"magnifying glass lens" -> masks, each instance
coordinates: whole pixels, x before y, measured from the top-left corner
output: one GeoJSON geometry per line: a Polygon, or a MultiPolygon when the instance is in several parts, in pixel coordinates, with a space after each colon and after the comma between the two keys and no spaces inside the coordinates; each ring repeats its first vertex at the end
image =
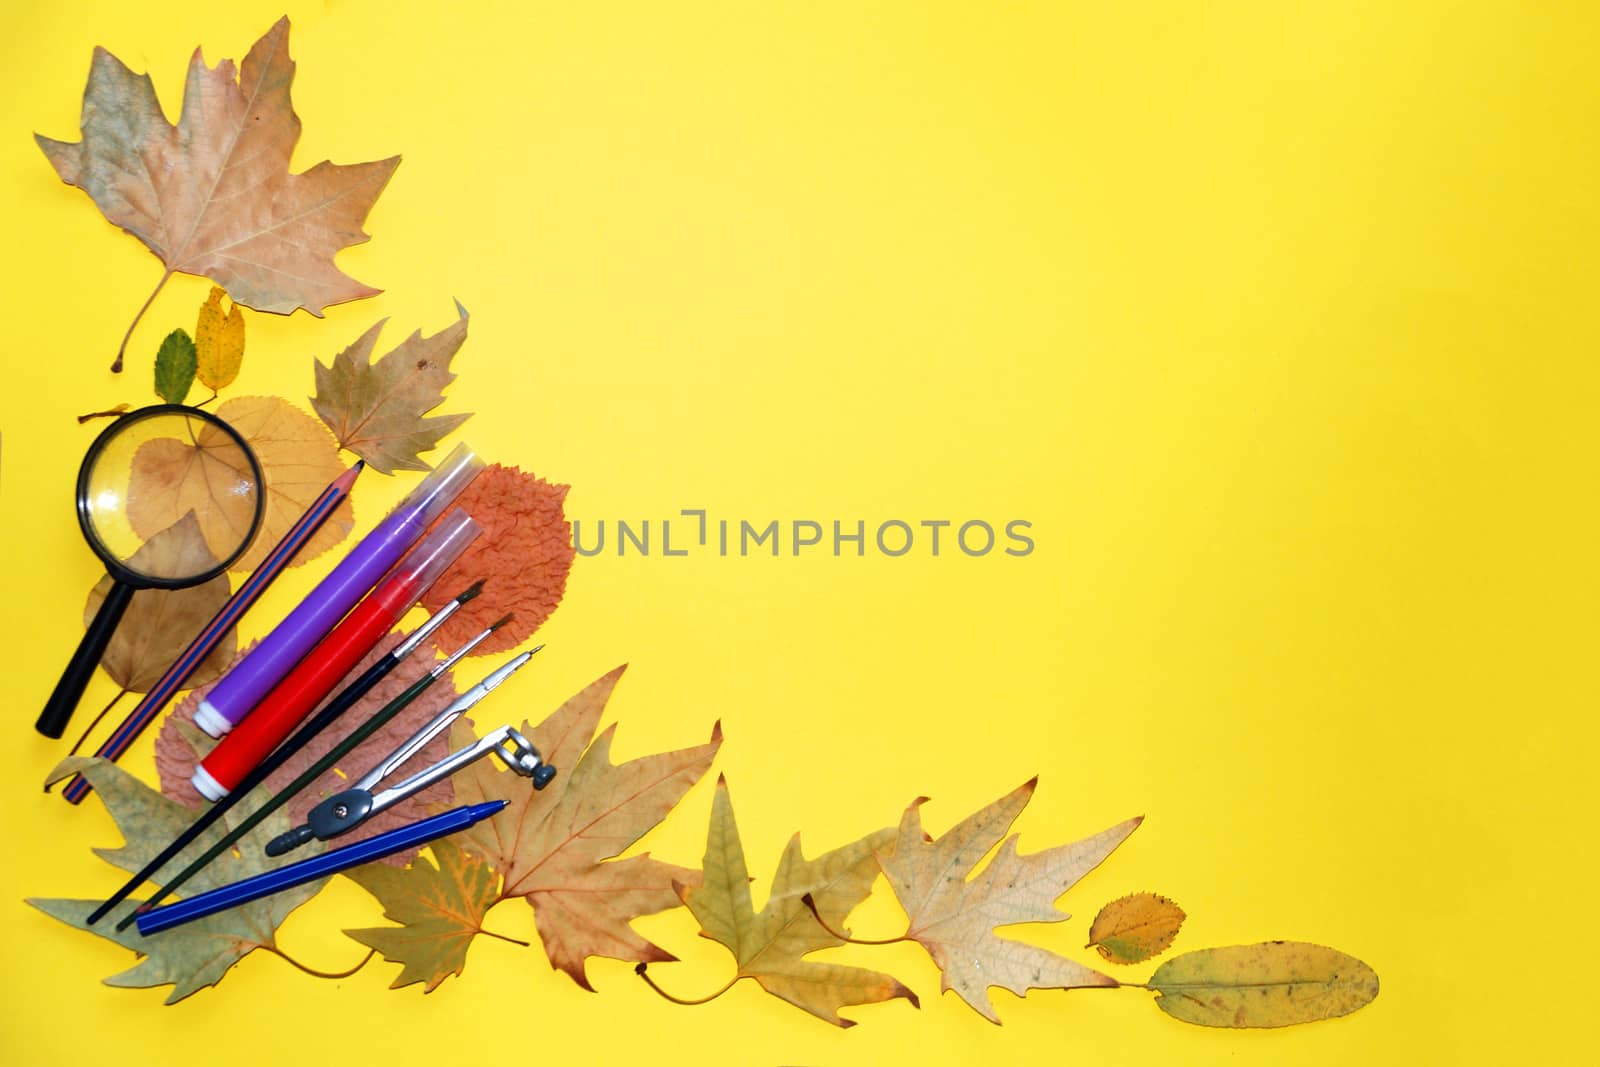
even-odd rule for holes
{"type": "Polygon", "coordinates": [[[80,526],[91,547],[106,566],[112,584],[34,726],[47,737],[59,738],[137,589],[175,590],[202,583],[220,575],[248,549],[261,523],[266,501],[260,466],[238,431],[203,410],[177,405],[156,405],[124,415],[97,437],[79,470],[77,505],[80,526]]]}
{"type": "Polygon", "coordinates": [[[104,440],[85,466],[79,502],[80,518],[93,548],[111,568],[125,570],[124,580],[165,585],[193,579],[237,558],[253,537],[258,519],[258,497],[262,490],[254,463],[243,442],[200,413],[178,410],[130,421],[104,440]],[[181,538],[156,536],[167,531],[183,533],[181,538]]]}

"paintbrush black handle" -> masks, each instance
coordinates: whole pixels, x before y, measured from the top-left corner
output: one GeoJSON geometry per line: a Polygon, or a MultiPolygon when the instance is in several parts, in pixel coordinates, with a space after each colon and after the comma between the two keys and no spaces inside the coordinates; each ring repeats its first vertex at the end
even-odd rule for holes
{"type": "MultiPolygon", "coordinates": [[[[95,923],[216,822],[221,816],[309,742],[311,738],[356,704],[399,664],[399,659],[386,654],[364,672],[242,780],[238,786],[197,817],[195,821],[89,916],[86,923],[95,923]]],[[[227,843],[238,838],[230,834],[227,843]]],[[[240,829],[234,832],[241,837],[244,830],[240,829]]],[[[221,850],[214,847],[213,855],[221,850]]]]}
{"type": "MultiPolygon", "coordinates": [[[[395,716],[434,682],[438,676],[431,672],[425,674],[366,722],[361,724],[326,754],[281,791],[268,798],[264,804],[203,855],[194,861],[141,906],[139,912],[146,911],[164,899],[233,843],[243,836],[336,763],[340,759],[395,716]]],[[[119,923],[116,929],[121,930],[134,923],[137,913],[126,916],[119,923]]]]}

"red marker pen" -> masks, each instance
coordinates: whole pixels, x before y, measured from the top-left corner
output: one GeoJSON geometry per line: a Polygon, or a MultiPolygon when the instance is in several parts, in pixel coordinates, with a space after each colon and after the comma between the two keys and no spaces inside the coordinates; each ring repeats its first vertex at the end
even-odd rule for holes
{"type": "Polygon", "coordinates": [[[416,545],[375,588],[228,734],[195,770],[191,782],[205,798],[215,801],[226,795],[281,743],[351,669],[390,631],[428,588],[481,532],[480,526],[458,507],[444,517],[435,531],[416,545]]]}

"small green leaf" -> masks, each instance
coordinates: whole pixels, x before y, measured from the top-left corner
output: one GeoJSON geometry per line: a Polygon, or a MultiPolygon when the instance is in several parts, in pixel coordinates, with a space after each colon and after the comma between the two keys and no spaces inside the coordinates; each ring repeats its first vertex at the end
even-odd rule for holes
{"type": "Polygon", "coordinates": [[[1370,1003],[1378,994],[1378,976],[1366,963],[1333,949],[1309,943],[1278,941],[1189,952],[1170,960],[1157,969],[1146,986],[1159,994],[1156,1004],[1172,1017],[1198,1025],[1232,1028],[1275,1028],[1347,1015],[1370,1003]]]}
{"type": "Polygon", "coordinates": [[[194,342],[182,328],[173,330],[162,342],[157,354],[154,371],[154,385],[156,394],[168,403],[179,404],[183,402],[189,391],[195,378],[198,366],[197,352],[194,342]]]}

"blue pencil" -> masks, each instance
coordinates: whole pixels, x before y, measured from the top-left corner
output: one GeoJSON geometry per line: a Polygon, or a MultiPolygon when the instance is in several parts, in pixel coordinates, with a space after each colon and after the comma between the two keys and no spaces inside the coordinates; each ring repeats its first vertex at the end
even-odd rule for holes
{"type": "MultiPolygon", "coordinates": [[[[115,731],[93,754],[115,761],[122,756],[211,651],[283,570],[347,497],[365,462],[359,461],[330,484],[272,550],[211,621],[201,631],[115,731]]],[[[62,794],[70,803],[80,804],[91,788],[81,775],[73,777],[62,794]]]]}
{"type": "Polygon", "coordinates": [[[465,829],[502,811],[508,803],[503,799],[459,807],[334,851],[224,886],[137,916],[137,927],[141,934],[148,935],[220,912],[346,869],[357,866],[465,829]]]}

